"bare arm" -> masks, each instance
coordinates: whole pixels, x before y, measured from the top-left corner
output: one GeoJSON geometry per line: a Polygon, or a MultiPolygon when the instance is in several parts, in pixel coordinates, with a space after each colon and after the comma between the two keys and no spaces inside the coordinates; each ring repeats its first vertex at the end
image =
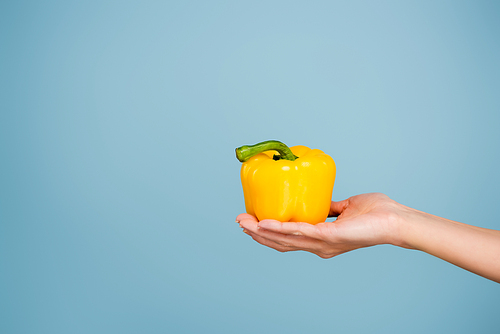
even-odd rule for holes
{"type": "Polygon", "coordinates": [[[482,228],[453,221],[408,208],[408,214],[400,223],[402,227],[400,235],[401,245],[405,247],[420,250],[440,258],[455,265],[484,277],[500,283],[500,231],[482,228]]]}
{"type": "Polygon", "coordinates": [[[329,258],[359,248],[382,244],[387,244],[424,251],[469,271],[500,283],[500,231],[477,227],[453,221],[432,215],[402,205],[381,194],[376,193],[354,196],[341,202],[332,202],[330,215],[338,217],[335,222],[327,222],[314,225],[303,223],[284,223],[273,220],[263,220],[258,222],[256,218],[247,214],[238,215],[237,220],[244,231],[258,242],[282,252],[298,250],[305,250],[324,258],[329,258]]]}

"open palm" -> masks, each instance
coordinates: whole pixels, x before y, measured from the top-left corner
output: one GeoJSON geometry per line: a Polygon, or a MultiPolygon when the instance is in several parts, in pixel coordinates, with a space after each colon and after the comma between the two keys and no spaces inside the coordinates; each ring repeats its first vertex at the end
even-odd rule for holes
{"type": "Polygon", "coordinates": [[[381,244],[394,243],[393,236],[394,228],[401,210],[401,205],[381,193],[372,193],[354,196],[340,202],[332,202],[329,216],[338,218],[333,222],[325,222],[314,225],[301,222],[283,222],[267,219],[259,222],[254,216],[245,213],[238,216],[237,220],[246,233],[250,235],[257,242],[282,252],[301,250],[313,253],[323,258],[329,258],[356,249],[381,244]]]}

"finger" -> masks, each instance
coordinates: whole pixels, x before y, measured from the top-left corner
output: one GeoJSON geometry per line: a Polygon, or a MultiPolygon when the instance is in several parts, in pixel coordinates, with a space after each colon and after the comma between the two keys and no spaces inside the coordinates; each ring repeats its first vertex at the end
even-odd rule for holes
{"type": "Polygon", "coordinates": [[[258,227],[265,230],[287,235],[302,236],[318,239],[322,239],[322,235],[320,230],[318,226],[307,223],[301,222],[281,222],[274,220],[263,220],[258,223],[258,227]]]}
{"type": "Polygon", "coordinates": [[[285,252],[294,250],[294,249],[279,244],[271,240],[265,238],[259,235],[248,230],[244,230],[245,232],[246,233],[252,237],[252,239],[259,243],[263,245],[274,249],[281,252],[285,252]]]}
{"type": "Polygon", "coordinates": [[[240,227],[249,231],[256,232],[258,228],[258,220],[254,217],[249,215],[249,217],[244,217],[242,218],[246,218],[239,221],[239,225],[240,227]]]}
{"type": "Polygon", "coordinates": [[[323,258],[329,258],[337,254],[325,253],[325,243],[322,241],[302,236],[288,235],[265,230],[266,229],[258,229],[256,233],[245,229],[245,233],[249,234],[253,239],[259,243],[277,250],[281,252],[294,251],[303,250],[315,254],[323,258]]]}
{"type": "Polygon", "coordinates": [[[259,223],[257,223],[250,219],[240,221],[240,226],[247,231],[264,238],[279,244],[283,246],[287,246],[293,241],[286,238],[298,237],[298,235],[289,235],[278,232],[271,231],[260,227],[260,223],[265,221],[272,224],[281,224],[281,222],[274,220],[264,220],[259,223]]]}
{"type": "Polygon", "coordinates": [[[291,248],[295,250],[297,249],[315,252],[321,250],[325,243],[321,240],[313,238],[300,234],[286,234],[265,229],[258,226],[256,230],[250,231],[253,233],[282,246],[291,248]]]}
{"type": "Polygon", "coordinates": [[[253,220],[257,222],[258,221],[257,218],[247,213],[241,213],[243,214],[239,214],[236,218],[236,222],[239,222],[243,220],[253,220]]]}
{"type": "Polygon", "coordinates": [[[328,217],[336,217],[340,215],[347,207],[349,203],[349,199],[345,199],[347,200],[337,201],[339,202],[333,201],[331,203],[330,209],[328,217]]]}

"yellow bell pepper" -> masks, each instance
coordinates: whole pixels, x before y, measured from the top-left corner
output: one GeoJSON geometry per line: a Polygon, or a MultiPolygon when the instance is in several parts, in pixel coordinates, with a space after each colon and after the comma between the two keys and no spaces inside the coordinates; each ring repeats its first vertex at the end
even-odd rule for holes
{"type": "Polygon", "coordinates": [[[328,217],[336,172],[335,162],[330,156],[318,149],[311,149],[304,146],[293,146],[289,148],[281,142],[272,140],[249,146],[243,146],[236,149],[236,155],[239,161],[243,162],[241,169],[241,179],[247,213],[256,216],[259,221],[265,219],[273,219],[285,222],[304,222],[315,224],[322,222],[328,217]]]}

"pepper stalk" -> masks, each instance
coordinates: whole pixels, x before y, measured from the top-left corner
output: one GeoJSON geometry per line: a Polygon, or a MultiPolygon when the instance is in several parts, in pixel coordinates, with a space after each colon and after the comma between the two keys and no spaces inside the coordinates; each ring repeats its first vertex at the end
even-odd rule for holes
{"type": "Polygon", "coordinates": [[[279,154],[273,156],[273,160],[280,160],[282,159],[292,161],[296,160],[298,157],[294,155],[288,146],[281,142],[276,140],[268,140],[252,145],[246,145],[239,147],[235,149],[237,159],[241,162],[246,162],[252,157],[263,152],[271,150],[277,151],[279,154]]]}

